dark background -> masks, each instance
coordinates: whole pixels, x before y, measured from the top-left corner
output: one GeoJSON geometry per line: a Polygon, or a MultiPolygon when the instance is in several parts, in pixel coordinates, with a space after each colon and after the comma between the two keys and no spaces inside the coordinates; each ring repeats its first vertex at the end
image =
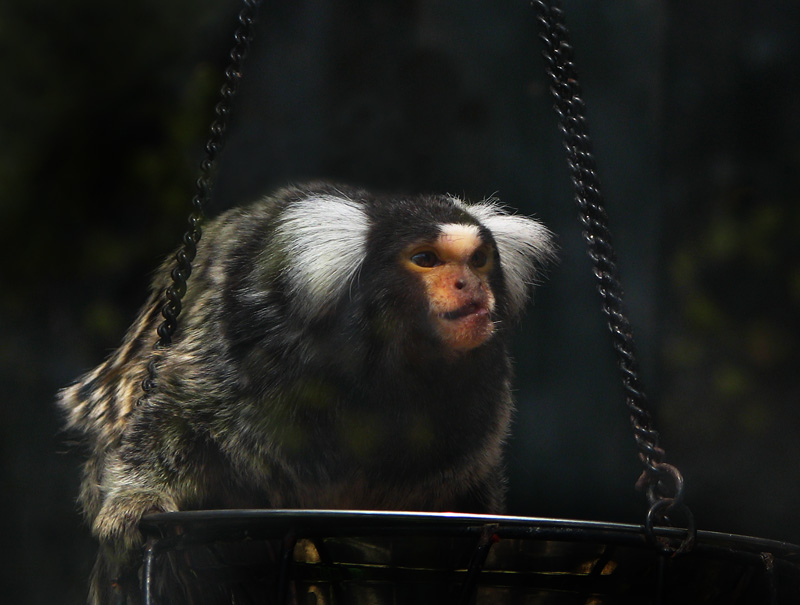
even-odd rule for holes
{"type": "MultiPolygon", "coordinates": [[[[800,4],[787,2],[640,0],[617,2],[570,0],[564,4],[573,39],[644,375],[668,459],[684,471],[690,505],[701,528],[800,542],[798,461],[800,457],[800,207],[796,186],[800,164],[800,4]]],[[[558,236],[560,259],[541,288],[516,342],[518,411],[508,457],[511,474],[510,513],[642,523],[645,499],[632,488],[639,470],[613,357],[575,215],[568,176],[544,75],[534,14],[525,1],[457,2],[391,0],[266,2],[221,160],[212,215],[290,181],[321,176],[391,190],[448,192],[478,199],[496,193],[505,203],[541,218],[558,236]]],[[[118,343],[144,297],[151,270],[179,241],[239,7],[233,0],[141,0],[134,2],[3,0],[0,4],[0,64],[5,88],[0,100],[0,398],[1,591],[5,603],[81,603],[94,547],[74,505],[80,458],[64,446],[53,401],[56,390],[96,364],[118,343]]]]}

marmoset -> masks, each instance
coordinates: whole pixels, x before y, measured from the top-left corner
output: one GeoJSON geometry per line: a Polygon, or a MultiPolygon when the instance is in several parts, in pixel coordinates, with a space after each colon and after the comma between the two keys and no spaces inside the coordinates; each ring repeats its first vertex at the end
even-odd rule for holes
{"type": "Polygon", "coordinates": [[[81,435],[89,449],[78,503],[101,546],[90,599],[102,603],[116,574],[142,540],[136,525],[147,512],[218,508],[377,509],[502,513],[505,489],[502,449],[512,415],[511,366],[507,346],[509,328],[518,320],[544,264],[553,255],[552,234],[537,220],[507,212],[495,199],[472,203],[447,195],[406,196],[373,194],[357,188],[316,183],[281,190],[251,205],[227,211],[205,226],[172,346],[153,350],[163,290],[169,285],[168,264],[156,275],[150,297],[119,347],[106,361],[58,394],[68,429],[81,435]],[[156,364],[157,388],[144,399],[140,387],[152,358],[156,364]]]}

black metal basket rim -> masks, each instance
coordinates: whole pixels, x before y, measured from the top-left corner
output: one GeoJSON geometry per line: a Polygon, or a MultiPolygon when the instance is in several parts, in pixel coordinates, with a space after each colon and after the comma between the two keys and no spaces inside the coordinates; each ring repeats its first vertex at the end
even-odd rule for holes
{"type": "MultiPolygon", "coordinates": [[[[290,532],[306,536],[377,535],[468,535],[480,532],[486,525],[494,525],[493,530],[500,538],[551,539],[570,541],[600,541],[645,546],[645,526],[624,523],[532,517],[433,512],[353,510],[271,509],[228,509],[222,510],[199,510],[149,514],[143,518],[140,527],[146,535],[162,537],[182,535],[191,540],[191,534],[201,534],[204,540],[214,536],[281,537],[290,532]]],[[[721,532],[698,530],[697,547],[701,550],[759,553],[767,553],[800,564],[800,546],[787,542],[721,532]]],[[[665,527],[655,527],[655,535],[680,541],[686,530],[665,527]]]]}

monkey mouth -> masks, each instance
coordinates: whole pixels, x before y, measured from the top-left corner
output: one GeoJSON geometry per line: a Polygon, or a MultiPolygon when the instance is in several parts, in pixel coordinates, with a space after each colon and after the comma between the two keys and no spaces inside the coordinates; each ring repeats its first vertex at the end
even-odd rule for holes
{"type": "Polygon", "coordinates": [[[448,349],[454,354],[464,353],[476,348],[488,340],[494,332],[494,323],[491,316],[492,306],[492,300],[485,298],[475,298],[452,310],[439,313],[436,327],[439,335],[448,349]]]}
{"type": "Polygon", "coordinates": [[[483,304],[476,301],[472,301],[452,311],[444,312],[439,315],[443,319],[453,321],[458,320],[471,315],[480,315],[489,316],[489,309],[483,304]]]}

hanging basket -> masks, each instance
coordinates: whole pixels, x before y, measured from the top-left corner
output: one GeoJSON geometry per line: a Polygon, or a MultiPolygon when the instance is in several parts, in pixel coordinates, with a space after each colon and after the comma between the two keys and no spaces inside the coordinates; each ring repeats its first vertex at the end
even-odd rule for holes
{"type": "MultiPolygon", "coordinates": [[[[146,517],[141,526],[148,538],[142,582],[145,605],[188,603],[336,604],[387,603],[541,604],[582,603],[690,604],[697,603],[743,604],[800,602],[800,547],[782,542],[698,530],[692,554],[670,557],[660,553],[649,544],[644,527],[636,525],[537,518],[431,513],[356,511],[222,510],[155,514],[146,517]]],[[[680,541],[685,531],[669,528],[654,528],[659,539],[680,541]]]]}

